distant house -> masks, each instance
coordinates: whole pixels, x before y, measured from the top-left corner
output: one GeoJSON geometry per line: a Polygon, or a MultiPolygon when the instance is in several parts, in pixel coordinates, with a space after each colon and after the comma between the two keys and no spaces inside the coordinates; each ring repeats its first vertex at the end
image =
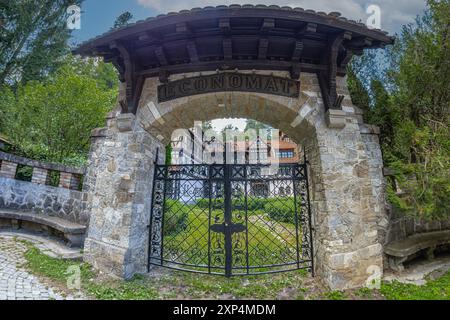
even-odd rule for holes
{"type": "MultiPolygon", "coordinates": [[[[224,145],[219,141],[210,142],[196,141],[197,137],[202,137],[203,131],[196,135],[193,128],[172,140],[172,164],[170,171],[173,181],[168,190],[170,198],[179,200],[184,203],[192,204],[199,198],[207,198],[210,193],[213,198],[223,197],[222,184],[211,183],[211,192],[204,183],[204,177],[199,177],[197,170],[191,170],[191,165],[223,163],[224,145]],[[195,148],[195,141],[200,143],[200,148],[195,148]]],[[[257,137],[256,141],[235,141],[233,146],[234,158],[231,162],[235,164],[267,164],[274,160],[281,164],[297,163],[300,161],[299,146],[294,142],[284,132],[279,132],[278,142],[274,144],[270,141],[266,141],[257,137]]],[[[250,195],[265,198],[272,196],[291,196],[293,192],[293,184],[289,181],[280,186],[279,181],[262,178],[273,176],[278,173],[278,168],[268,167],[255,167],[251,169],[253,175],[262,177],[259,179],[253,179],[250,183],[250,195]]]]}

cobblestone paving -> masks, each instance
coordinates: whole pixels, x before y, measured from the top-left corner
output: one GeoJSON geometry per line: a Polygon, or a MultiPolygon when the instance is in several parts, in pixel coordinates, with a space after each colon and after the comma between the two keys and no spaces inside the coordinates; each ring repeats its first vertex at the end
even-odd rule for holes
{"type": "Polygon", "coordinates": [[[26,262],[24,255],[27,248],[24,244],[16,241],[12,238],[6,237],[0,237],[0,300],[61,300],[65,298],[53,289],[45,285],[36,277],[20,267],[26,262]]]}

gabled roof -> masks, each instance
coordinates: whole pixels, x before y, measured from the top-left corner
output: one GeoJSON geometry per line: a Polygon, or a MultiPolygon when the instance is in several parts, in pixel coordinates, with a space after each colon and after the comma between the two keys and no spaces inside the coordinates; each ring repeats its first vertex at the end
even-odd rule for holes
{"type": "Polygon", "coordinates": [[[95,49],[108,44],[112,41],[136,36],[141,33],[149,30],[161,28],[172,24],[197,21],[214,18],[224,18],[255,17],[272,18],[313,23],[345,31],[349,31],[359,35],[368,37],[380,43],[387,44],[392,44],[395,37],[388,36],[388,32],[383,31],[379,29],[370,29],[363,23],[348,19],[344,17],[338,12],[332,12],[328,13],[311,10],[306,10],[299,7],[294,8],[287,6],[282,7],[275,5],[265,6],[267,5],[221,5],[216,7],[210,6],[202,8],[194,8],[190,10],[182,10],[178,12],[172,12],[141,20],[117,29],[113,29],[101,35],[82,43],[74,51],[74,53],[84,55],[96,55],[95,49]]]}

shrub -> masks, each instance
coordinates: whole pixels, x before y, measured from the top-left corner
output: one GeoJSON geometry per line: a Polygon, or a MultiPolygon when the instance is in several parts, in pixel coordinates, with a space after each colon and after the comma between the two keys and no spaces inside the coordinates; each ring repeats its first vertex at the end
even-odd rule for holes
{"type": "Polygon", "coordinates": [[[267,199],[266,203],[264,207],[264,211],[268,214],[271,219],[280,222],[295,223],[295,208],[294,199],[289,197],[290,198],[281,198],[267,199]]]}
{"type": "MultiPolygon", "coordinates": [[[[247,216],[268,213],[271,219],[282,222],[294,223],[295,221],[294,217],[295,213],[294,199],[292,197],[278,198],[258,198],[250,196],[247,199],[247,216]]],[[[233,198],[232,203],[233,213],[240,212],[245,215],[245,197],[241,197],[239,198],[233,198]]],[[[212,210],[224,210],[224,198],[217,198],[212,200],[211,205],[212,210]]],[[[209,199],[205,198],[197,199],[196,207],[203,209],[209,209],[209,199]]]]}
{"type": "Polygon", "coordinates": [[[189,211],[188,205],[184,204],[177,200],[170,199],[166,199],[165,204],[166,202],[166,209],[164,219],[164,228],[163,232],[165,236],[172,235],[176,233],[180,232],[186,229],[189,211]]]}

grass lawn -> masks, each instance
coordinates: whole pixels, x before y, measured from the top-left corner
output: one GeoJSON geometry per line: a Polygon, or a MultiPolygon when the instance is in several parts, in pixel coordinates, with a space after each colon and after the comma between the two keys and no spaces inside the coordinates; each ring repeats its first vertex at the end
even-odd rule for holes
{"type": "MultiPolygon", "coordinates": [[[[213,267],[224,267],[225,256],[224,245],[224,234],[212,232],[209,236],[209,217],[207,210],[195,208],[190,210],[187,216],[186,227],[164,235],[164,260],[197,265],[208,265],[208,249],[211,255],[213,267]],[[209,237],[211,237],[211,248],[208,247],[209,237]]],[[[247,220],[249,261],[249,266],[262,266],[266,265],[297,262],[296,247],[296,236],[295,225],[291,224],[268,221],[262,217],[253,215],[247,220]]],[[[246,253],[246,232],[233,234],[233,267],[246,267],[245,259],[246,253]]],[[[211,225],[215,224],[214,218],[223,219],[223,211],[213,210],[211,225]]],[[[233,222],[245,224],[245,212],[233,215],[241,217],[233,222]]],[[[267,268],[256,268],[253,272],[260,272],[267,271],[267,268]]],[[[207,268],[198,268],[198,269],[206,272],[207,268]]],[[[236,269],[235,273],[244,272],[236,269]]],[[[170,220],[170,215],[165,219],[170,220]]],[[[219,268],[215,271],[220,272],[219,268]]]]}
{"type": "Polygon", "coordinates": [[[424,286],[409,285],[396,282],[390,283],[384,282],[380,290],[370,290],[365,288],[347,291],[328,291],[307,273],[303,271],[296,271],[280,274],[245,277],[236,277],[229,279],[219,276],[213,276],[180,272],[163,272],[159,275],[152,278],[145,276],[137,276],[130,281],[103,279],[85,263],[68,261],[51,258],[43,254],[30,243],[25,242],[28,247],[25,257],[27,261],[25,268],[40,277],[50,285],[54,285],[60,288],[65,287],[68,268],[75,265],[80,267],[82,292],[93,299],[123,299],[128,300],[179,299],[278,299],[302,300],[319,299],[339,300],[364,299],[417,300],[450,300],[450,271],[439,279],[430,281],[424,286]]]}

